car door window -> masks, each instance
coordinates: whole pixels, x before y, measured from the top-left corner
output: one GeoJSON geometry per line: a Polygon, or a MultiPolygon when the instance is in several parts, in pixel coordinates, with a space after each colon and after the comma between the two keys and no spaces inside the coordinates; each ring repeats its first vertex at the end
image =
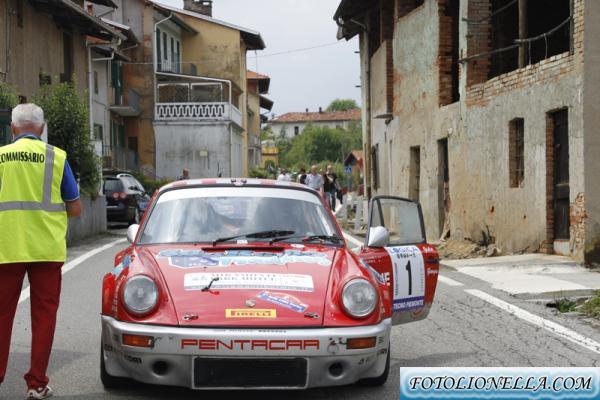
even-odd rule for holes
{"type": "Polygon", "coordinates": [[[425,239],[421,213],[419,204],[411,201],[397,198],[376,198],[373,204],[370,227],[384,227],[390,232],[390,241],[389,246],[424,243],[425,239]]]}

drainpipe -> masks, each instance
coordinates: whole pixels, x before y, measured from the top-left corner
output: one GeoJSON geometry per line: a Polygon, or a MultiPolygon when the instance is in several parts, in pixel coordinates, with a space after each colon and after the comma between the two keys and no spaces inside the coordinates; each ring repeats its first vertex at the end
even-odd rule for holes
{"type": "Polygon", "coordinates": [[[233,170],[233,130],[232,123],[229,123],[230,139],[230,177],[234,177],[233,170]]]}

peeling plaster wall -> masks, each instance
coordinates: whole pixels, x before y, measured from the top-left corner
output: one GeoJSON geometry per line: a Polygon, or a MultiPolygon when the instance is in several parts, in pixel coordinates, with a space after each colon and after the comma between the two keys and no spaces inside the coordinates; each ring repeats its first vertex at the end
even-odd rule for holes
{"type": "MultiPolygon", "coordinates": [[[[394,118],[387,126],[384,120],[371,119],[373,145],[379,144],[379,166],[380,187],[374,194],[391,194],[408,197],[410,174],[410,146],[421,146],[420,195],[429,240],[439,238],[443,218],[441,214],[440,159],[438,140],[448,138],[450,186],[450,230],[453,238],[479,240],[487,225],[502,250],[508,252],[539,249],[547,237],[546,187],[547,161],[546,155],[547,113],[565,107],[569,108],[570,186],[571,212],[571,255],[578,260],[583,260],[582,229],[592,229],[585,223],[590,203],[589,184],[584,185],[583,53],[581,43],[583,36],[583,0],[575,0],[575,53],[559,55],[532,66],[503,75],[485,83],[467,86],[467,70],[461,65],[460,74],[461,101],[444,107],[439,107],[439,18],[438,1],[426,0],[424,5],[396,21],[393,43],[394,85],[394,118]],[[513,189],[509,187],[509,122],[516,117],[525,118],[525,180],[523,188],[513,189]]],[[[383,112],[385,96],[385,60],[384,43],[371,59],[372,76],[371,85],[373,117],[383,112]]],[[[467,54],[467,23],[461,20],[459,33],[461,54],[467,54]]],[[[600,128],[599,110],[589,112],[591,124],[600,128]]],[[[460,0],[460,18],[467,16],[468,0],[460,0]]],[[[588,7],[586,19],[598,18],[599,12],[588,7]]],[[[594,70],[585,76],[597,83],[599,74],[594,70]]],[[[600,210],[594,231],[600,238],[600,210]]],[[[599,87],[588,92],[590,97],[600,92],[599,87]]],[[[586,161],[586,167],[589,172],[592,161],[586,161]]],[[[600,46],[594,43],[596,53],[600,46]]]]}

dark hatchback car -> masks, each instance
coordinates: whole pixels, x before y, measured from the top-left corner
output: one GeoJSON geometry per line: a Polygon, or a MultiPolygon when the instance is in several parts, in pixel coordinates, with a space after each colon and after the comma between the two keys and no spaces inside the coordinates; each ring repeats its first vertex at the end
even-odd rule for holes
{"type": "Polygon", "coordinates": [[[150,200],[150,196],[146,192],[141,183],[130,174],[120,173],[113,175],[105,175],[103,179],[105,184],[103,186],[106,199],[107,219],[110,222],[125,222],[129,224],[139,223],[142,216],[150,200]]]}

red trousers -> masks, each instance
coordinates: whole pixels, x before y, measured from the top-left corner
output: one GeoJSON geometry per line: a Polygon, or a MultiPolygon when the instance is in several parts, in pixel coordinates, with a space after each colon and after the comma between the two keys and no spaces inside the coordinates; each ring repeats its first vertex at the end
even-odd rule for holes
{"type": "Polygon", "coordinates": [[[34,263],[0,264],[0,383],[4,380],[6,374],[13,323],[22,288],[24,277],[27,273],[30,288],[31,320],[32,326],[31,364],[29,372],[25,376],[28,388],[37,388],[46,386],[49,382],[46,373],[53,343],[61,288],[61,268],[63,263],[34,263]]]}

